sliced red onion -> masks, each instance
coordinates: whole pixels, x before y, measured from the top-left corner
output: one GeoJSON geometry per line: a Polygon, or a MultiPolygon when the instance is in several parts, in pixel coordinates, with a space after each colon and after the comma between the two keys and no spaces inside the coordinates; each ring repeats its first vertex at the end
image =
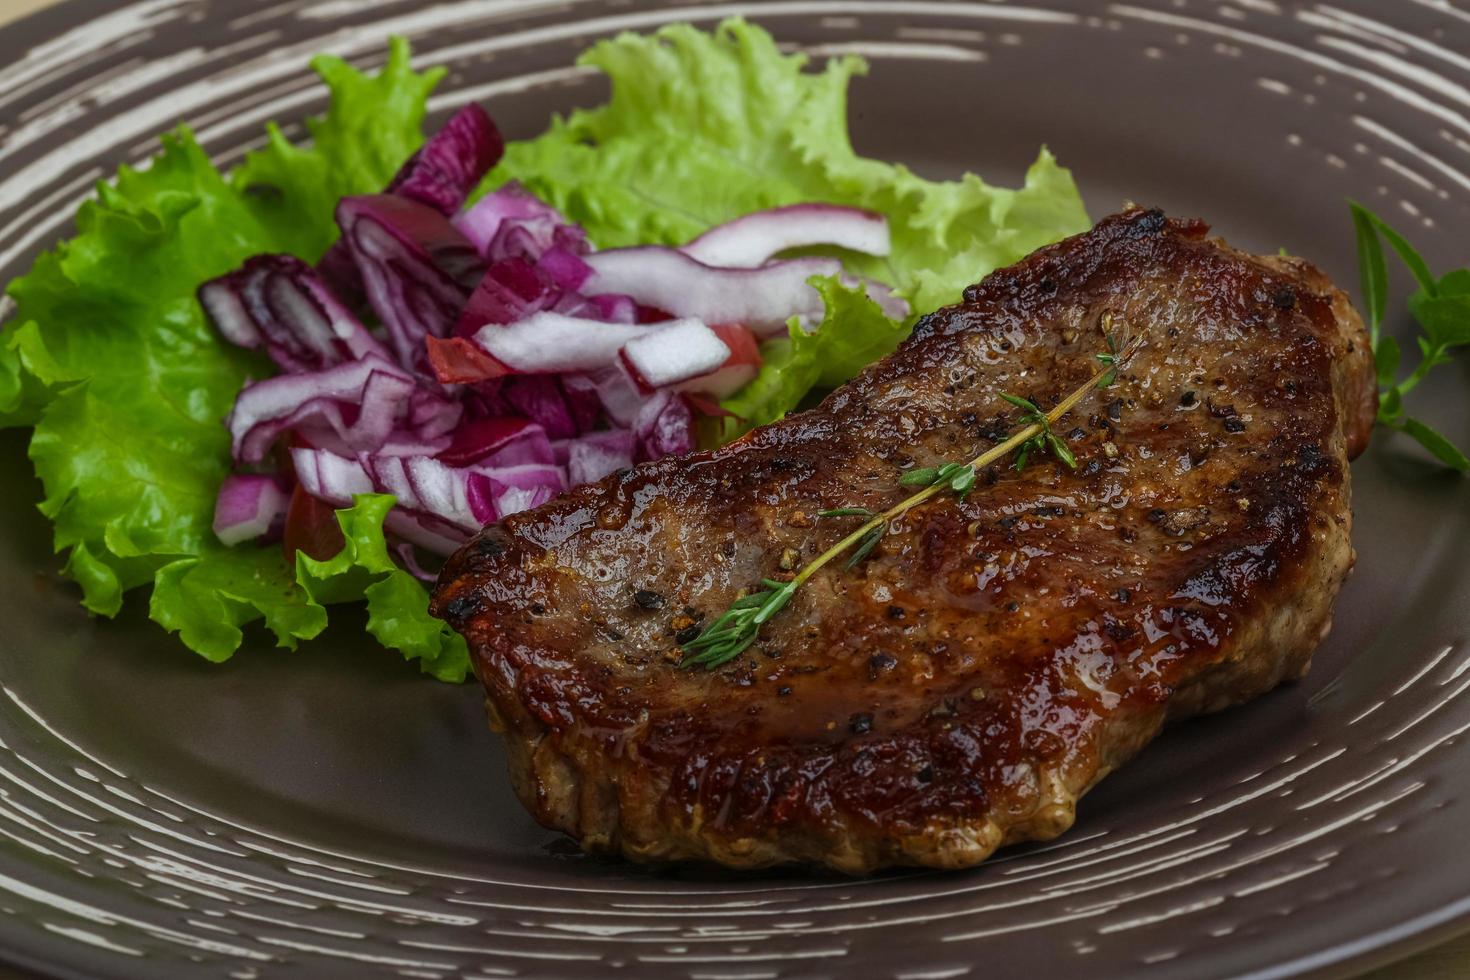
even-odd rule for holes
{"type": "MultiPolygon", "coordinates": [[[[392,493],[398,501],[384,522],[407,566],[423,577],[411,547],[447,555],[487,522],[539,505],[574,484],[596,480],[639,462],[692,448],[691,401],[707,414],[760,369],[755,332],[779,332],[791,316],[816,319],[822,303],[806,279],[840,271],[836,259],[799,259],[742,269],[716,268],[670,248],[636,248],[594,254],[581,231],[517,187],[503,188],[449,222],[444,216],[487,163],[483,112],[462,111],[395,180],[391,193],[340,201],[343,247],[389,340],[386,347],[333,295],[318,273],[289,257],[262,256],[201,290],[199,298],[228,340],[265,349],[291,374],[246,387],[228,422],[239,460],[260,462],[283,434],[292,434],[290,456],[302,493],[341,508],[362,492],[392,493]],[[432,376],[451,388],[420,384],[432,376]]],[[[688,246],[696,256],[755,265],[780,249],[819,242],[882,252],[886,227],[871,214],[824,206],[778,210],[717,229],[688,246]]],[[[266,533],[285,498],[268,476],[227,483],[219,503],[222,541],[266,533]]],[[[357,285],[350,271],[337,270],[347,289],[357,285]]]]}
{"type": "Polygon", "coordinates": [[[792,315],[816,317],[824,310],[820,294],[806,282],[813,276],[840,274],[842,264],[835,258],[813,257],[776,262],[756,269],[727,269],[710,267],[674,249],[657,246],[644,246],[596,252],[585,259],[595,272],[583,287],[589,293],[627,294],[640,304],[660,309],[676,317],[692,317],[708,323],[740,323],[762,336],[779,333],[792,315]]]}
{"type": "Polygon", "coordinates": [[[502,395],[515,411],[538,423],[552,439],[574,436],[579,430],[568,403],[559,379],[547,374],[511,378],[502,388],[502,395]]]}
{"type": "Polygon", "coordinates": [[[799,247],[830,245],[877,256],[887,256],[892,250],[888,224],[884,215],[860,209],[827,204],[799,204],[755,212],[710,229],[680,249],[691,257],[710,266],[748,268],[760,266],[780,252],[799,247]]]}
{"type": "Polygon", "coordinates": [[[552,466],[521,466],[478,471],[470,476],[471,502],[477,516],[485,523],[501,519],[511,514],[535,507],[555,497],[566,488],[561,468],[552,466]]]}
{"type": "MultiPolygon", "coordinates": [[[[370,451],[377,456],[438,456],[450,447],[453,436],[445,435],[427,440],[407,434],[394,433],[383,445],[370,451]]],[[[332,449],[340,455],[356,455],[356,451],[345,447],[341,450],[332,449]]]]}
{"type": "Polygon", "coordinates": [[[462,402],[445,397],[435,391],[419,388],[411,394],[408,403],[408,425],[422,440],[434,440],[451,434],[459,424],[464,414],[464,406],[462,402]]]}
{"type": "Polygon", "coordinates": [[[429,513],[457,527],[470,532],[477,531],[481,525],[474,517],[466,495],[469,471],[449,467],[429,457],[385,457],[363,456],[361,462],[378,492],[393,494],[399,504],[410,510],[429,513]]]}
{"type": "MultiPolygon", "coordinates": [[[[347,455],[363,451],[380,451],[395,435],[413,389],[412,382],[380,373],[370,374],[361,392],[360,403],[323,398],[309,400],[291,414],[261,426],[246,436],[242,444],[242,459],[264,453],[282,432],[292,431],[310,445],[347,455]]],[[[423,443],[422,438],[413,438],[414,443],[423,443]]]]}
{"type": "Polygon", "coordinates": [[[430,457],[398,457],[390,458],[367,456],[361,462],[379,492],[391,493],[406,509],[430,515],[467,532],[478,531],[486,522],[505,515],[499,503],[501,492],[489,480],[517,490],[544,489],[548,496],[561,492],[566,486],[561,468],[548,464],[528,464],[505,467],[476,466],[456,468],[430,457]]]}
{"type": "Polygon", "coordinates": [[[513,514],[534,508],[554,498],[560,491],[552,486],[544,484],[524,487],[502,484],[492,477],[490,482],[495,494],[494,503],[498,520],[513,514]]]}
{"type": "Polygon", "coordinates": [[[399,361],[424,377],[430,374],[424,345],[425,337],[445,337],[451,332],[474,283],[481,279],[482,267],[472,245],[439,212],[426,205],[392,194],[344,198],[337,207],[337,220],[361,272],[367,297],[380,321],[385,325],[399,361]]]}
{"type": "Polygon", "coordinates": [[[303,488],[312,496],[339,507],[347,507],[352,505],[354,495],[375,492],[372,479],[358,460],[346,458],[324,450],[298,447],[291,449],[290,454],[297,478],[303,488]]]}
{"type": "Polygon", "coordinates": [[[518,512],[538,506],[563,492],[567,486],[563,472],[558,466],[538,465],[476,470],[489,479],[497,520],[518,512]]]}
{"type": "Polygon", "coordinates": [[[632,466],[635,447],[634,433],[625,429],[615,429],[601,432],[590,433],[568,442],[566,464],[569,484],[575,486],[599,480],[615,472],[632,466]]]}
{"type": "Polygon", "coordinates": [[[311,371],[371,354],[387,357],[383,347],[336,297],[331,294],[313,268],[289,255],[258,255],[247,260],[238,270],[202,285],[198,295],[202,305],[224,337],[244,348],[264,348],[271,358],[286,371],[311,371]]]}
{"type": "Polygon", "coordinates": [[[404,409],[415,384],[403,370],[376,355],[311,373],[277,376],[246,387],[238,397],[226,424],[232,436],[232,451],[237,461],[256,462],[262,460],[279,435],[312,417],[325,421],[342,439],[362,449],[375,448],[385,440],[404,409]],[[342,410],[344,406],[357,406],[356,420],[348,424],[342,410]]]}
{"type": "Polygon", "coordinates": [[[632,297],[625,295],[604,294],[588,297],[587,300],[595,312],[595,318],[610,322],[629,323],[638,322],[638,307],[632,297]]]}
{"type": "Polygon", "coordinates": [[[433,207],[448,218],[458,211],[473,188],[503,155],[504,141],[494,122],[478,103],[469,103],[459,109],[403,166],[385,190],[433,207]]]}
{"type": "Polygon", "coordinates": [[[584,375],[574,374],[563,377],[563,383],[569,392],[575,392],[583,397],[590,396],[597,398],[609,419],[617,426],[628,427],[632,425],[647,398],[620,362],[584,375]]]}
{"type": "Polygon", "coordinates": [[[541,427],[532,425],[525,437],[512,441],[488,454],[472,465],[477,468],[486,467],[495,469],[531,465],[541,465],[550,466],[559,465],[551,441],[541,427]]]}
{"type": "Polygon", "coordinates": [[[510,417],[493,417],[473,420],[462,425],[454,434],[452,442],[436,456],[439,460],[452,467],[464,467],[474,464],[503,449],[507,449],[523,441],[546,440],[545,432],[541,427],[527,419],[510,417]]]}
{"type": "Polygon", "coordinates": [[[668,322],[655,332],[628,341],[621,350],[623,363],[638,382],[649,388],[661,388],[713,372],[731,356],[731,350],[713,330],[697,319],[683,319],[668,322]]]}
{"type": "Polygon", "coordinates": [[[363,314],[370,310],[362,278],[355,259],[345,240],[339,236],[318,261],[314,269],[328,290],[342,301],[350,309],[363,314]]]}
{"type": "Polygon", "coordinates": [[[279,529],[284,520],[290,497],[274,477],[259,475],[232,475],[226,477],[218,494],[213,524],[214,532],[223,545],[232,546],[250,540],[264,537],[279,529]]]}
{"type": "Polygon", "coordinates": [[[543,485],[551,487],[559,492],[567,488],[565,475],[558,466],[548,463],[537,463],[509,466],[491,466],[477,465],[465,468],[466,472],[476,473],[494,478],[507,486],[528,487],[543,485]]]}
{"type": "Polygon", "coordinates": [[[435,519],[431,516],[408,512],[395,506],[384,518],[384,529],[400,538],[439,556],[449,557],[468,541],[471,535],[461,529],[435,519]]]}
{"type": "Polygon", "coordinates": [[[633,424],[633,429],[637,442],[638,458],[642,460],[660,459],[664,456],[687,453],[693,448],[692,417],[687,405],[681,397],[667,391],[660,391],[643,406],[633,424]]]}
{"type": "Polygon", "coordinates": [[[579,255],[562,247],[553,247],[542,254],[537,266],[555,285],[564,290],[573,292],[578,291],[592,274],[592,269],[579,255]]]}
{"type": "Polygon", "coordinates": [[[473,518],[483,526],[493,522],[499,517],[496,505],[497,489],[486,474],[470,473],[466,475],[466,500],[473,518]]]}
{"type": "Polygon", "coordinates": [[[522,258],[516,257],[492,264],[486,271],[456,319],[455,334],[467,337],[486,324],[509,324],[553,305],[558,297],[550,297],[548,288],[531,263],[522,258]]]}
{"type": "Polygon", "coordinates": [[[238,287],[232,280],[240,273],[236,272],[207,282],[200,287],[197,294],[199,302],[212,323],[224,338],[239,347],[253,349],[260,347],[263,339],[258,328],[246,309],[238,287]]]}
{"type": "Polygon", "coordinates": [[[455,218],[455,224],[489,262],[495,262],[514,256],[536,262],[548,249],[559,248],[577,255],[591,251],[584,232],[577,226],[571,224],[557,211],[532,195],[517,183],[512,182],[482,198],[455,218]]]}
{"type": "MultiPolygon", "coordinates": [[[[346,458],[323,450],[296,448],[291,450],[292,461],[299,481],[306,492],[336,507],[352,507],[354,495],[382,492],[382,487],[376,483],[359,460],[346,458]]],[[[385,516],[384,527],[399,537],[436,554],[448,556],[469,539],[469,533],[431,515],[415,511],[401,501],[385,516]]]]}
{"type": "Polygon", "coordinates": [[[656,326],[611,323],[542,312],[503,326],[490,324],[476,332],[473,339],[485,352],[514,372],[526,374],[551,374],[597,370],[616,362],[620,349],[631,340],[657,330],[656,326]]]}
{"type": "MultiPolygon", "coordinates": [[[[385,191],[432,207],[447,218],[456,214],[469,193],[503,154],[504,142],[492,119],[475,103],[462,108],[402,166],[385,191]]],[[[331,246],[318,263],[318,271],[331,289],[354,309],[361,309],[366,302],[363,279],[346,239],[340,239],[331,246]]]]}

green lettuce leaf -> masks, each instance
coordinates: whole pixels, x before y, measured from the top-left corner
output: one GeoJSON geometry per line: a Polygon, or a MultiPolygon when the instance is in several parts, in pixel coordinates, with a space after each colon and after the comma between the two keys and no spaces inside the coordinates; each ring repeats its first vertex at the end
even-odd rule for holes
{"type": "Polygon", "coordinates": [[[296,579],[309,596],[321,603],[346,602],[366,597],[369,617],[366,630],[388,648],[400,650],[406,659],[418,659],[421,669],[444,681],[462,682],[470,672],[466,642],[443,622],[427,614],[428,593],[419,581],[396,565],[388,555],[382,523],[396,500],[392,495],[366,494],[354,497],[355,506],[337,511],[337,519],[346,541],[343,551],[328,561],[318,561],[298,551],[296,558],[296,579]]]}
{"type": "Polygon", "coordinates": [[[295,648],[298,641],[314,638],[327,626],[327,612],[297,582],[278,547],[239,547],[227,549],[215,545],[196,557],[179,559],[156,572],[150,606],[150,616],[170,632],[177,631],[185,644],[208,659],[219,663],[229,658],[243,641],[242,626],[262,617],[281,647],[295,648]]]}
{"type": "MultiPolygon", "coordinates": [[[[599,247],[685,242],[712,226],[761,208],[815,201],[864,207],[888,214],[893,237],[892,255],[885,259],[847,255],[849,268],[892,285],[920,312],[955,302],[965,286],[1051,242],[1086,229],[1090,224],[1071,175],[1043,148],[1019,190],[992,187],[972,173],[954,181],[928,181],[902,166],[857,156],[848,137],[846,100],[849,79],[867,69],[860,58],[830,60],[819,72],[807,71],[807,56],[782,54],[768,32],[735,18],[707,33],[685,24],[668,26],[651,35],[624,34],[592,46],[578,61],[606,72],[613,90],[608,104],[555,120],[546,135],[513,145],[480,190],[516,179],[582,225],[599,247]]],[[[863,365],[816,380],[784,339],[766,348],[763,374],[725,406],[753,420],[769,421],[796,406],[814,384],[839,384],[863,365]]],[[[859,329],[831,309],[817,333],[859,329]]],[[[832,349],[863,349],[863,339],[829,338],[832,349]]]]}

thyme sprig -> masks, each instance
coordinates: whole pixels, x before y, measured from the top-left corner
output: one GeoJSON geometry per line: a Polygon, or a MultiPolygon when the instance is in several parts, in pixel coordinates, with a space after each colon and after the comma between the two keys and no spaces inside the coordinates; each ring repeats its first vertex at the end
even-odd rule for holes
{"type": "Polygon", "coordinates": [[[1001,442],[967,462],[951,462],[907,471],[897,482],[904,486],[923,486],[920,490],[880,513],[863,507],[840,507],[819,512],[820,518],[863,517],[867,520],[799,570],[789,582],[763,578],[764,589],[738,599],[694,639],[683,645],[685,653],[680,666],[714,669],[740,655],[755,641],[761,627],[782,610],[798,589],[827,564],[853,549],[844,566],[850,570],[872,553],[887,532],[893,520],[947,490],[964,501],[973,488],[980,470],[1018,449],[1029,453],[1049,448],[1065,464],[1075,469],[1076,461],[1063,441],[1051,433],[1051,425],[1077,405],[1091,390],[1112,385],[1118,371],[1142,345],[1139,341],[1127,342],[1118,351],[1109,340],[1110,357],[1095,374],[1046,413],[1028,399],[1007,395],[1001,396],[1024,411],[1022,427],[1001,442]]]}
{"type": "MultiPolygon", "coordinates": [[[[1052,431],[1050,418],[1036,405],[1028,399],[1001,392],[1002,398],[1023,410],[1022,421],[1036,427],[1038,431],[1021,445],[1013,467],[1018,471],[1023,471],[1031,453],[1045,453],[1048,449],[1070,469],[1076,469],[1076,460],[1066,443],[1052,431]]],[[[1110,367],[1101,376],[1116,370],[1110,367]]]]}
{"type": "Polygon", "coordinates": [[[972,464],[961,462],[949,462],[937,467],[918,468],[907,472],[898,481],[901,486],[942,486],[947,484],[953,492],[957,494],[962,501],[966,499],[976,480],[976,470],[972,464]]]}
{"type": "Polygon", "coordinates": [[[693,667],[704,666],[712,669],[736,657],[751,645],[763,624],[783,608],[800,585],[794,580],[786,583],[769,579],[763,579],[764,590],[750,594],[738,600],[722,615],[702,631],[697,638],[684,645],[685,655],[680,666],[693,667]]]}
{"type": "Polygon", "coordinates": [[[1129,343],[1126,336],[1120,345],[1112,328],[1112,318],[1110,313],[1103,313],[1101,320],[1101,328],[1108,351],[1095,354],[1096,359],[1102,364],[1110,369],[1099,382],[1098,387],[1103,388],[1110,387],[1115,381],[1120,358],[1119,347],[1127,348],[1129,343]]]}

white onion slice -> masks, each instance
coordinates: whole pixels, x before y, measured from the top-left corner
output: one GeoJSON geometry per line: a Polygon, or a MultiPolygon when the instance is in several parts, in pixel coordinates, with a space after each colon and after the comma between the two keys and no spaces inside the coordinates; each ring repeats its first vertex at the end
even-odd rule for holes
{"type": "Polygon", "coordinates": [[[674,390],[707,395],[719,400],[729,397],[758,375],[763,362],[757,342],[751,332],[742,326],[717,324],[710,327],[730,351],[730,356],[715,370],[675,385],[674,390]]]}
{"type": "Polygon", "coordinates": [[[713,372],[731,356],[731,349],[703,322],[692,318],[662,324],[659,331],[630,340],[622,349],[623,362],[635,379],[648,388],[661,388],[713,372]]]}
{"type": "Polygon", "coordinates": [[[656,246],[641,246],[597,252],[585,257],[593,272],[583,289],[590,294],[613,293],[630,295],[640,303],[679,317],[696,318],[706,323],[743,324],[762,337],[784,331],[787,320],[794,315],[817,317],[824,311],[821,296],[806,281],[813,276],[840,274],[842,265],[836,258],[814,257],[781,261],[753,269],[727,269],[708,266],[675,249],[656,246]]]}
{"type": "Polygon", "coordinates": [[[630,341],[658,331],[661,325],[642,325],[614,323],[568,316],[547,311],[540,312],[508,325],[491,324],[481,328],[474,336],[475,343],[514,373],[543,374],[590,371],[616,363],[619,351],[630,341]]]}
{"type": "Polygon", "coordinates": [[[876,256],[887,256],[892,250],[888,224],[883,215],[861,209],[827,204],[799,204],[751,213],[710,229],[684,246],[681,251],[706,265],[722,267],[753,268],[761,265],[780,252],[799,247],[830,245],[876,256]]]}

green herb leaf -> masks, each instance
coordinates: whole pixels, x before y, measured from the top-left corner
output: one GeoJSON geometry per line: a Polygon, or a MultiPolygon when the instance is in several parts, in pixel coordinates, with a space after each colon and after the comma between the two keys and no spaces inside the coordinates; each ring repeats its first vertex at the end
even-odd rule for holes
{"type": "Polygon", "coordinates": [[[1368,219],[1377,231],[1390,245],[1424,291],[1431,296],[1436,295],[1438,290],[1437,282],[1421,255],[1394,229],[1375,214],[1355,205],[1368,219]]]}
{"type": "Polygon", "coordinates": [[[1447,295],[1442,292],[1432,297],[1420,291],[1411,296],[1408,303],[1411,314],[1424,330],[1425,338],[1431,348],[1448,348],[1470,344],[1470,295],[1464,294],[1447,295]]]}
{"type": "Polygon", "coordinates": [[[950,479],[950,487],[959,497],[963,502],[968,496],[976,483],[977,474],[973,467],[967,465],[962,472],[955,474],[950,479]]]}
{"type": "Polygon", "coordinates": [[[1381,336],[1375,354],[1375,362],[1377,378],[1380,387],[1391,385],[1397,374],[1400,358],[1400,349],[1396,340],[1390,336],[1381,336]]]}
{"type": "Polygon", "coordinates": [[[1349,202],[1357,239],[1357,249],[1361,290],[1371,338],[1376,346],[1387,304],[1387,271],[1383,253],[1375,228],[1374,216],[1356,202],[1349,202]]]}
{"type": "Polygon", "coordinates": [[[899,477],[898,484],[905,486],[930,486],[939,478],[939,469],[935,467],[921,467],[906,472],[899,477]]]}
{"type": "Polygon", "coordinates": [[[1053,454],[1070,469],[1075,469],[1077,465],[1075,457],[1063,439],[1056,435],[1049,433],[1047,437],[1053,454]]]}
{"type": "Polygon", "coordinates": [[[1007,393],[1001,392],[1000,397],[1011,404],[1030,413],[1039,414],[1041,411],[1037,405],[1031,401],[1025,398],[1007,393]]]}
{"type": "Polygon", "coordinates": [[[881,524],[869,530],[858,542],[853,552],[845,564],[846,570],[851,570],[869,556],[881,540],[886,532],[886,525],[881,524]]]}
{"type": "Polygon", "coordinates": [[[1396,424],[1403,412],[1402,396],[1398,388],[1389,388],[1381,393],[1378,417],[1378,421],[1392,425],[1396,424]]]}
{"type": "Polygon", "coordinates": [[[758,611],[754,619],[754,623],[758,626],[764,623],[786,606],[798,586],[793,582],[784,584],[781,588],[775,590],[771,597],[758,611]]]}
{"type": "Polygon", "coordinates": [[[1094,355],[1101,365],[1111,368],[1098,380],[1097,387],[1101,389],[1111,387],[1116,381],[1119,358],[1119,348],[1112,332],[1107,329],[1111,322],[1111,317],[1104,314],[1104,339],[1108,350],[1104,353],[1094,355]]]}
{"type": "Polygon", "coordinates": [[[1414,418],[1405,418],[1399,428],[1403,432],[1416,440],[1441,462],[1451,468],[1463,473],[1470,470],[1470,459],[1442,435],[1425,424],[1414,418]]]}

